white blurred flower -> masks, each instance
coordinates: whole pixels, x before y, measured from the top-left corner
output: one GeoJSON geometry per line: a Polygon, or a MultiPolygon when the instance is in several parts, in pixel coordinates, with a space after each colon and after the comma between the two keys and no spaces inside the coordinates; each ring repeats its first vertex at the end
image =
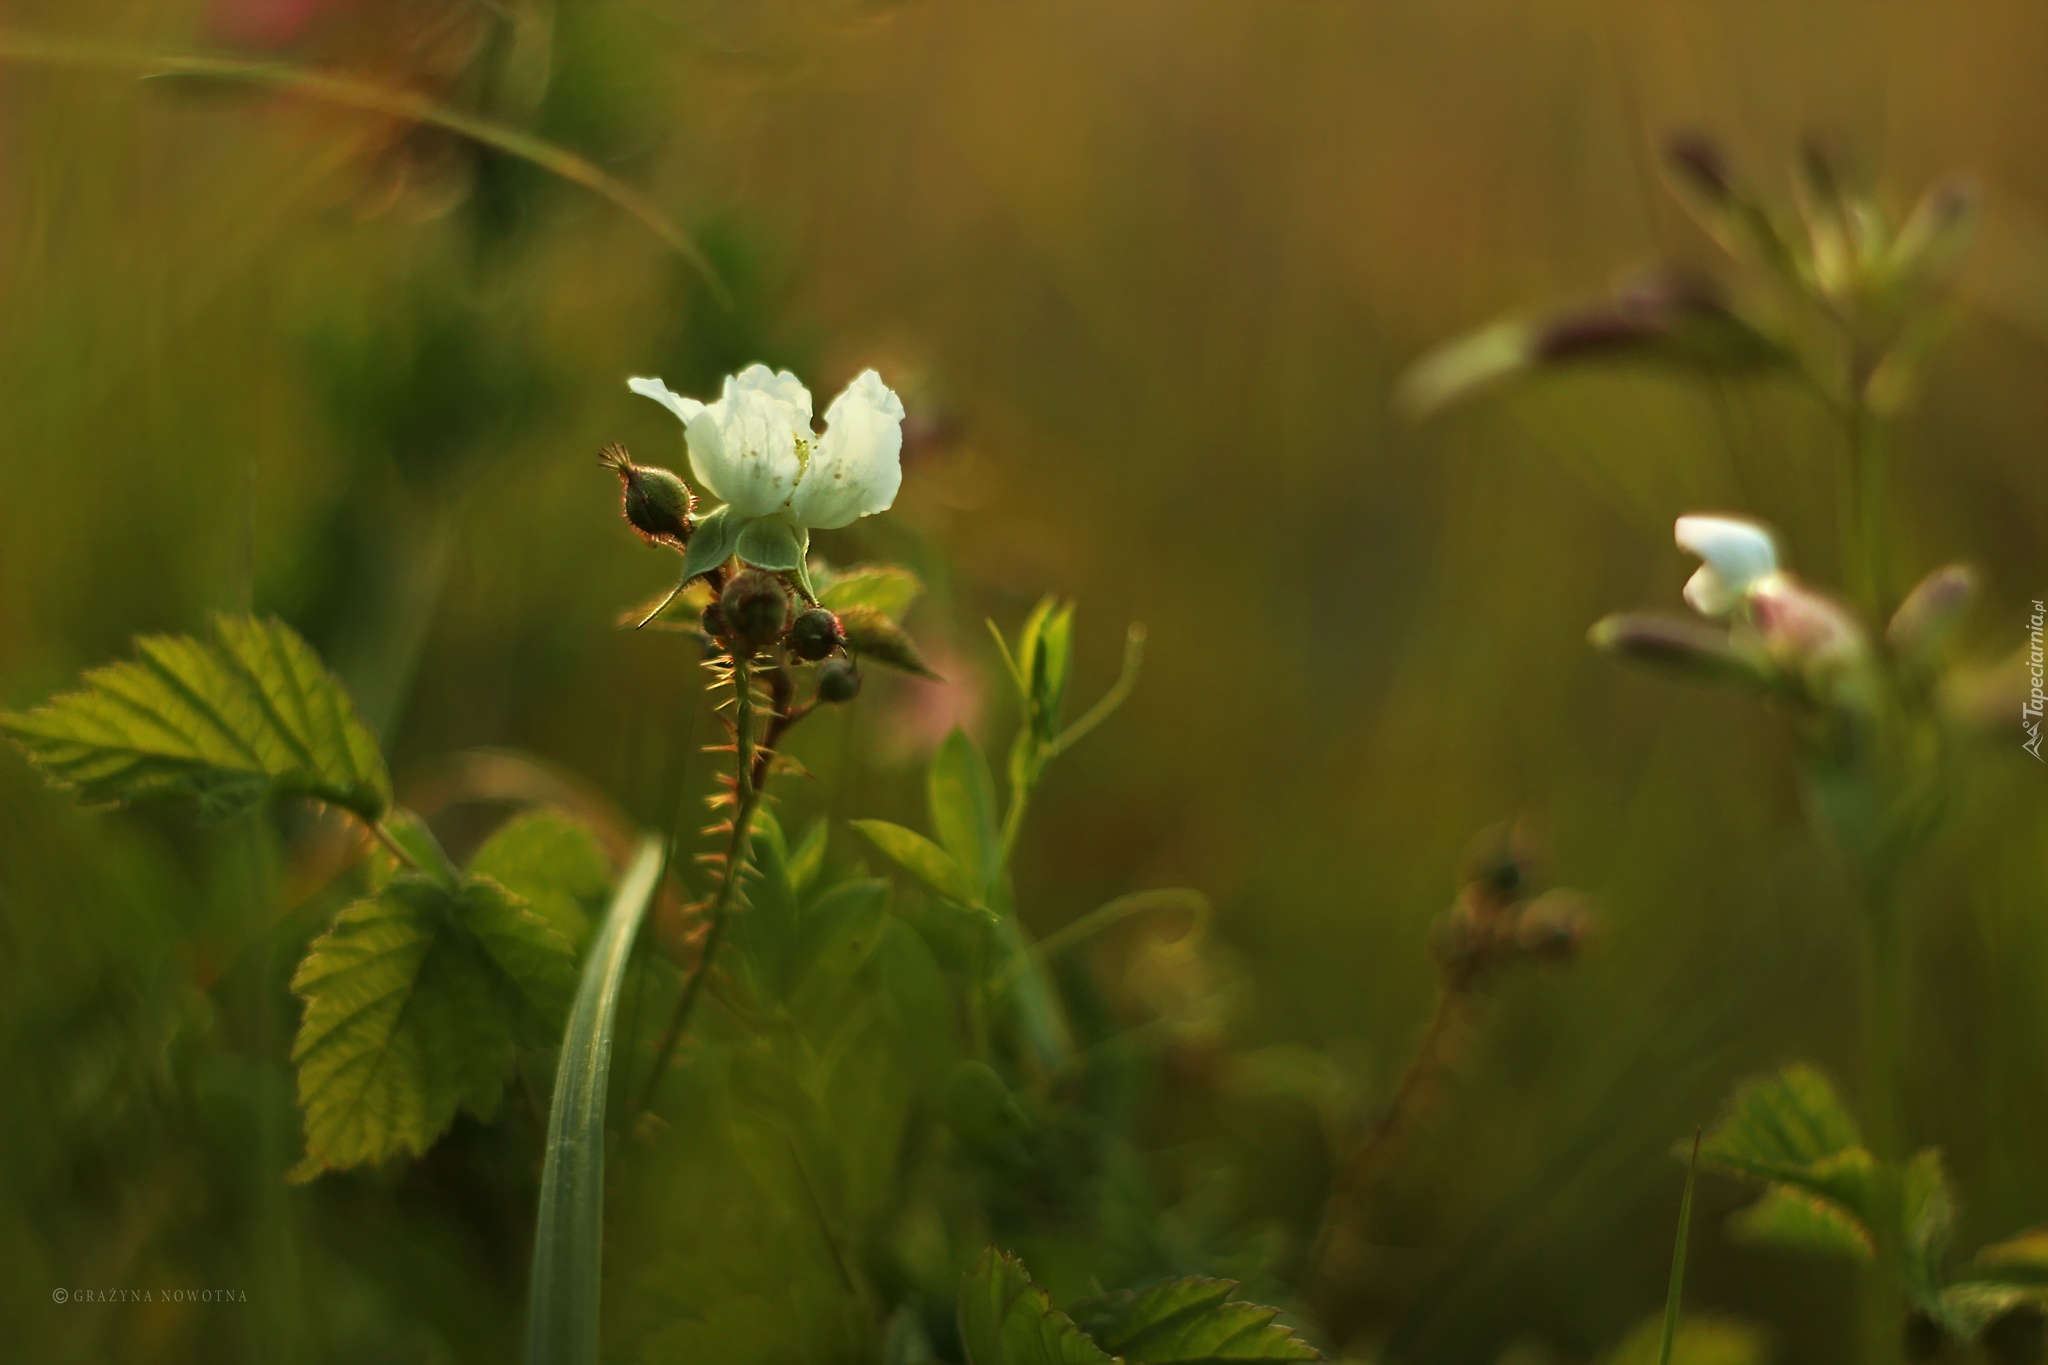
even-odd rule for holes
{"type": "Polygon", "coordinates": [[[629,388],[666,406],[683,421],[691,468],[699,484],[727,505],[704,520],[692,540],[687,564],[711,568],[732,553],[763,568],[800,571],[810,529],[836,529],[891,507],[900,486],[903,404],[872,369],[862,372],[829,407],[822,436],[812,429],[812,396],[792,373],[756,364],[725,380],[720,398],[709,404],[675,394],[658,378],[629,378],[629,388]]]}
{"type": "Polygon", "coordinates": [[[1704,561],[1684,587],[1686,601],[1704,616],[1729,617],[1756,592],[1768,590],[1782,580],[1775,542],[1770,532],[1759,524],[1739,518],[1697,514],[1678,517],[1675,527],[1675,542],[1704,561]]]}

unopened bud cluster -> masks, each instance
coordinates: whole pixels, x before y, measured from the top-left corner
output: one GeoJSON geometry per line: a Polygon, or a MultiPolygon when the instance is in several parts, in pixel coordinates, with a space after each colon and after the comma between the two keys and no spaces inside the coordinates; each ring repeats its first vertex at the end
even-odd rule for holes
{"type": "Polygon", "coordinates": [[[1433,928],[1434,951],[1448,980],[1463,986],[1492,969],[1518,961],[1564,961],[1574,957],[1586,937],[1591,917],[1581,895],[1562,889],[1537,893],[1534,884],[1534,852],[1521,830],[1502,828],[1481,833],[1468,853],[1460,894],[1433,928]]]}

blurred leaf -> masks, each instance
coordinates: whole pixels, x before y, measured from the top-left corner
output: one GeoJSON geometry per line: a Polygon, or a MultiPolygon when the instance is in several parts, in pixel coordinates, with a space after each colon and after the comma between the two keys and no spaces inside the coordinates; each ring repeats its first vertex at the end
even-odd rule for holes
{"type": "Polygon", "coordinates": [[[708,582],[700,577],[684,582],[678,589],[654,595],[618,615],[614,623],[622,628],[636,628],[683,633],[703,639],[702,616],[714,599],[708,582]]]}
{"type": "Polygon", "coordinates": [[[1439,346],[1424,355],[1402,377],[1396,389],[1396,404],[1412,419],[1422,419],[1528,368],[1534,357],[1534,329],[1524,321],[1502,321],[1439,346]]]}
{"type": "MultiPolygon", "coordinates": [[[[889,619],[899,621],[924,588],[921,580],[907,569],[888,564],[867,564],[830,572],[819,588],[819,604],[837,612],[857,608],[878,612],[889,619]]],[[[821,566],[813,575],[824,577],[821,566]]]]}
{"type": "Polygon", "coordinates": [[[1915,1155],[1904,1167],[1902,1183],[1902,1212],[1906,1275],[1914,1300],[1925,1308],[1935,1305],[1943,1279],[1943,1263],[1953,1231],[1955,1215],[1953,1197],[1938,1149],[1928,1148],[1915,1155]]]}
{"type": "Polygon", "coordinates": [[[1733,1214],[1729,1229],[1740,1239],[1821,1254],[1841,1256],[1858,1261],[1869,1261],[1874,1253],[1869,1231],[1860,1220],[1832,1200],[1787,1185],[1775,1184],[1755,1203],[1733,1214]]]}
{"type": "Polygon", "coordinates": [[[967,874],[947,852],[918,833],[886,821],[867,819],[851,821],[852,826],[901,868],[915,876],[940,895],[961,905],[972,906],[978,904],[976,892],[967,874]]]}
{"type": "Polygon", "coordinates": [[[806,912],[794,970],[793,994],[808,999],[827,996],[850,980],[871,959],[887,926],[889,882],[868,879],[843,882],[827,890],[806,912]]]}
{"type": "Polygon", "coordinates": [[[815,882],[822,870],[829,839],[829,822],[821,816],[814,821],[796,847],[789,853],[789,874],[794,885],[800,893],[807,892],[815,882]]]}
{"type": "MultiPolygon", "coordinates": [[[[1758,1365],[1765,1357],[1763,1334],[1754,1326],[1732,1319],[1710,1316],[1693,1316],[1681,1320],[1673,1339],[1669,1365],[1758,1365]]],[[[1661,1316],[1644,1321],[1603,1358],[1600,1365],[1658,1365],[1662,1343],[1663,1323],[1661,1316]]]]}
{"type": "Polygon", "coordinates": [[[604,894],[610,883],[611,871],[600,844],[588,827],[553,810],[535,810],[515,817],[493,833],[471,859],[469,872],[490,878],[524,900],[568,941],[573,949],[580,950],[591,932],[588,911],[604,894]]]}
{"type": "Polygon", "coordinates": [[[231,814],[274,794],[310,797],[346,809],[374,824],[391,806],[390,782],[377,746],[343,687],[302,639],[281,621],[216,615],[210,641],[187,636],[146,636],[137,640],[138,659],[90,670],[82,687],[29,712],[0,716],[3,728],[56,783],[75,788],[88,803],[117,803],[165,793],[191,794],[211,816],[231,814]]]}
{"type": "Polygon", "coordinates": [[[620,882],[576,988],[572,1013],[564,1034],[550,1114],[533,1255],[525,1361],[530,1365],[586,1365],[597,1358],[601,1277],[606,1100],[615,1020],[625,971],[642,920],[658,886],[662,867],[662,843],[657,836],[643,839],[620,882]]]}
{"type": "Polygon", "coordinates": [[[681,577],[685,582],[698,575],[723,566],[735,553],[741,529],[726,507],[719,507],[699,519],[687,543],[681,577]]]}
{"type": "Polygon", "coordinates": [[[956,726],[941,744],[928,771],[927,791],[931,820],[940,844],[977,889],[976,901],[985,901],[1001,873],[997,803],[993,777],[984,754],[964,730],[956,726]]]}
{"type": "Polygon", "coordinates": [[[1089,1339],[1066,1314],[1053,1308],[1048,1295],[1034,1284],[1019,1259],[990,1247],[982,1256],[962,1284],[958,1309],[959,1329],[969,1365],[1114,1365],[1113,1360],[1089,1339]]]}
{"type": "Polygon", "coordinates": [[[575,986],[575,958],[566,940],[543,918],[493,881],[470,878],[456,891],[417,873],[405,873],[374,895],[346,907],[312,946],[293,977],[292,988],[307,1004],[294,1052],[308,1150],[292,1178],[307,1181],[322,1172],[423,1152],[452,1122],[458,1107],[482,1119],[495,1112],[517,1046],[550,1044],[575,986]]]}
{"type": "Polygon", "coordinates": [[[733,917],[731,932],[739,963],[758,991],[772,999],[786,998],[792,983],[793,956],[800,927],[800,901],[790,874],[786,843],[778,823],[768,810],[758,810],[749,837],[749,854],[742,872],[743,909],[733,917]]]}
{"type": "Polygon", "coordinates": [[[1990,1324],[2017,1308],[2027,1305],[2048,1306],[2048,1291],[2038,1286],[1989,1281],[1968,1280],[1946,1287],[1939,1293],[1937,1318],[1949,1333],[1964,1343],[1974,1342],[1990,1324]]]}
{"type": "Polygon", "coordinates": [[[1739,1087],[1720,1123],[1708,1133],[1699,1153],[1708,1164],[1762,1181],[1785,1183],[1836,1202],[1868,1224],[1874,1162],[1861,1145],[1858,1129],[1823,1074],[1810,1066],[1796,1063],[1771,1076],[1752,1079],[1739,1087]]]}
{"type": "Polygon", "coordinates": [[[1069,1316],[1105,1350],[1135,1365],[1216,1365],[1230,1361],[1311,1361],[1325,1358],[1287,1327],[1274,1321],[1278,1310],[1229,1299],[1239,1285],[1231,1280],[1189,1278],[1162,1281],[1145,1288],[1085,1300],[1069,1305],[1069,1316]]]}
{"type": "Polygon", "coordinates": [[[839,612],[847,646],[852,652],[900,671],[931,680],[938,680],[940,676],[926,663],[911,637],[897,624],[879,611],[865,607],[850,607],[839,612]]]}
{"type": "Polygon", "coordinates": [[[1071,640],[1075,604],[1048,595],[1040,600],[1020,631],[1016,660],[1028,730],[1044,745],[1056,739],[1071,668],[1071,640]]]}
{"type": "Polygon", "coordinates": [[[1972,1261],[1970,1273],[1996,1276],[2017,1283],[2029,1283],[2048,1286],[2048,1228],[2037,1228],[1980,1249],[1972,1261]]]}
{"type": "Polygon", "coordinates": [[[1701,1134],[1696,1130],[1687,1166],[1667,1290],[1667,1298],[1659,1344],[1658,1365],[1672,1365],[1681,1314],[1686,1263],[1690,1237],[1690,1225],[1701,1140],[1701,1134]]]}

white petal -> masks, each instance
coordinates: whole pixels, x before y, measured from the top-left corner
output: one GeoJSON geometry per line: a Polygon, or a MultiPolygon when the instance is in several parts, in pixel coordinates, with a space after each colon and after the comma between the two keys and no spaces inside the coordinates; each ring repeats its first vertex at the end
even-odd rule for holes
{"type": "Polygon", "coordinates": [[[686,423],[706,405],[698,401],[678,395],[669,390],[660,378],[628,378],[628,386],[634,393],[653,399],[668,408],[686,423]]]}
{"type": "Polygon", "coordinates": [[[1684,598],[1697,612],[1709,617],[1718,617],[1731,613],[1741,601],[1740,594],[1732,592],[1711,566],[1703,564],[1690,578],[1684,588],[1684,598]]]}
{"type": "Polygon", "coordinates": [[[747,367],[728,381],[728,386],[758,391],[787,404],[796,409],[807,434],[813,418],[812,398],[807,389],[791,371],[772,372],[765,364],[756,363],[747,367]]]}
{"type": "Polygon", "coordinates": [[[1708,515],[1690,515],[1677,518],[1674,537],[1679,546],[1699,556],[1705,562],[1686,587],[1687,600],[1705,615],[1721,615],[1733,610],[1758,582],[1778,573],[1777,549],[1770,531],[1756,523],[1742,519],[1708,515]]]}
{"type": "Polygon", "coordinates": [[[834,529],[891,507],[900,486],[903,408],[900,398],[882,382],[876,371],[866,370],[826,410],[827,428],[813,453],[791,507],[799,524],[816,529],[834,529]]]}
{"type": "Polygon", "coordinates": [[[803,468],[795,450],[798,437],[809,437],[808,396],[791,376],[774,376],[759,365],[726,380],[721,398],[697,412],[685,424],[692,468],[701,483],[743,517],[767,516],[785,507],[803,468]],[[786,392],[791,385],[804,402],[801,410],[786,392]],[[757,380],[763,376],[770,382],[765,386],[757,380]]]}

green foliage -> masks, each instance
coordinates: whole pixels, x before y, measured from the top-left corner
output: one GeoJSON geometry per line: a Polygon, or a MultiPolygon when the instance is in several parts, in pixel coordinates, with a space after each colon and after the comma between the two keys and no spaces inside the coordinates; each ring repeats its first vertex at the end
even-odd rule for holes
{"type": "Polygon", "coordinates": [[[1691,1215],[1701,1139],[1697,1133],[1688,1162],[1676,1234],[1658,1357],[1658,1365],[1671,1365],[1681,1316],[1687,1255],[1689,1248],[1691,1215]]]}
{"type": "Polygon", "coordinates": [[[1145,1287],[1081,1300],[1064,1312],[1053,1307],[1049,1295],[1034,1283],[1019,1258],[990,1247],[963,1281],[959,1301],[959,1326],[969,1365],[1106,1365],[1127,1360],[1132,1365],[1219,1365],[1234,1361],[1315,1361],[1325,1357],[1276,1320],[1277,1310],[1230,1299],[1236,1282],[1201,1278],[1169,1279],[1145,1287]]]}
{"type": "Polygon", "coordinates": [[[1768,1357],[1763,1336],[1754,1326],[1732,1319],[1709,1316],[1694,1316],[1683,1319],[1670,1339],[1668,1355],[1664,1353],[1665,1331],[1661,1318],[1647,1319],[1601,1359],[1600,1365],[1655,1365],[1664,1360],[1669,1365],[1757,1365],[1768,1357]]]}
{"type": "Polygon", "coordinates": [[[53,780],[99,805],[173,793],[195,797],[209,816],[231,815],[273,794],[309,797],[340,807],[374,823],[390,808],[390,782],[376,744],[343,687],[296,632],[275,619],[216,615],[211,637],[157,636],[138,639],[136,659],[90,670],[80,688],[29,712],[0,716],[0,725],[53,780]]]}
{"type": "Polygon", "coordinates": [[[741,528],[722,506],[699,518],[687,543],[681,577],[686,581],[698,575],[720,567],[733,557],[736,550],[741,528]]]}
{"type": "Polygon", "coordinates": [[[900,672],[936,681],[940,677],[927,663],[909,634],[891,618],[874,607],[855,605],[838,610],[847,648],[855,654],[900,672]]]}
{"type": "Polygon", "coordinates": [[[1162,1281],[1148,1287],[1085,1300],[1068,1306],[1069,1316],[1105,1350],[1133,1365],[1216,1365],[1230,1361],[1318,1361],[1324,1357],[1289,1328],[1275,1321],[1277,1310],[1231,1299],[1238,1285],[1230,1280],[1188,1278],[1162,1281]]]}
{"type": "Polygon", "coordinates": [[[959,1330],[967,1355],[967,1365],[1113,1365],[1113,1358],[1097,1346],[1068,1315],[1054,1308],[1047,1293],[1033,1283],[1019,1258],[990,1247],[966,1278],[959,1295],[959,1330]]]}
{"type": "Polygon", "coordinates": [[[986,903],[1002,876],[999,819],[993,776],[979,746],[957,726],[941,744],[928,770],[928,806],[938,841],[976,893],[976,903],[986,903]]]}
{"type": "Polygon", "coordinates": [[[882,853],[941,897],[962,906],[973,906],[979,903],[973,879],[950,854],[921,834],[890,822],[873,818],[850,821],[851,825],[882,853]]]}
{"type": "Polygon", "coordinates": [[[814,562],[811,570],[820,605],[839,612],[858,609],[876,612],[893,621],[900,621],[923,590],[922,581],[907,569],[887,564],[861,564],[834,571],[814,562]]]}
{"type": "Polygon", "coordinates": [[[1708,1165],[1770,1184],[1787,1186],[1833,1204],[1852,1219],[1868,1224],[1875,1162],[1861,1144],[1860,1132],[1824,1075],[1810,1066],[1796,1063],[1771,1076],[1755,1078],[1737,1089],[1720,1123],[1704,1138],[1699,1155],[1708,1165]]]}
{"type": "Polygon", "coordinates": [[[524,900],[579,952],[590,935],[589,914],[611,884],[611,871],[598,841],[587,827],[553,810],[535,810],[514,817],[498,830],[472,855],[470,872],[491,879],[524,900]]]}
{"type": "Polygon", "coordinates": [[[661,841],[651,836],[643,840],[619,885],[581,976],[563,1039],[550,1115],[535,1238],[525,1359],[528,1365],[589,1365],[597,1359],[602,1243],[606,1100],[616,1018],[625,971],[642,919],[653,900],[662,868],[661,841]]]}
{"type": "Polygon", "coordinates": [[[306,1001],[305,1018],[292,1052],[306,1132],[306,1156],[293,1173],[295,1179],[425,1151],[462,1110],[482,1120],[495,1112],[517,1048],[551,1045],[575,986],[575,957],[567,941],[539,914],[492,880],[469,876],[456,888],[423,874],[406,872],[343,911],[309,950],[293,977],[292,989],[306,1001]]]}

